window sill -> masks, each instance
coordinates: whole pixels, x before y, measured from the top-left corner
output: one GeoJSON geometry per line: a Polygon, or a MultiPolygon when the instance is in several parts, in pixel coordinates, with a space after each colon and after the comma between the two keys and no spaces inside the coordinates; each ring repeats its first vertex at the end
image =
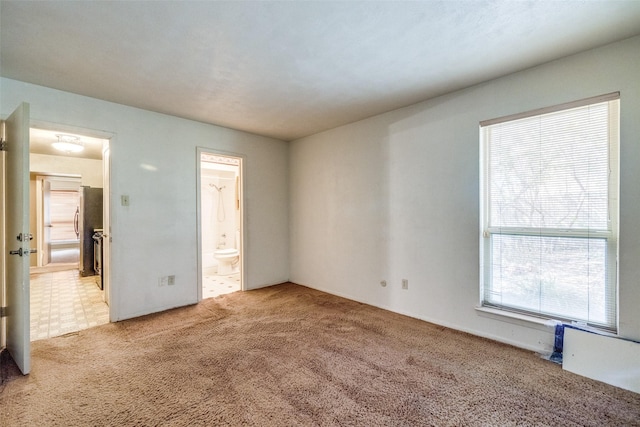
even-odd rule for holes
{"type": "Polygon", "coordinates": [[[490,318],[496,320],[502,321],[529,328],[544,331],[553,332],[551,325],[549,320],[517,313],[487,307],[477,306],[475,308],[479,316],[490,318]]]}

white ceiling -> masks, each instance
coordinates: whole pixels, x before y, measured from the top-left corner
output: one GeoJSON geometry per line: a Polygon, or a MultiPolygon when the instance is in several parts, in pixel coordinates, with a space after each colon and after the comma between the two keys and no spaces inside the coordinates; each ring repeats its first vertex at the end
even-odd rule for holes
{"type": "Polygon", "coordinates": [[[295,139],[420,101],[577,52],[640,34],[640,1],[353,1],[349,2],[267,1],[256,2],[170,1],[67,1],[0,1],[0,72],[2,76],[128,105],[287,140],[295,139]]]}

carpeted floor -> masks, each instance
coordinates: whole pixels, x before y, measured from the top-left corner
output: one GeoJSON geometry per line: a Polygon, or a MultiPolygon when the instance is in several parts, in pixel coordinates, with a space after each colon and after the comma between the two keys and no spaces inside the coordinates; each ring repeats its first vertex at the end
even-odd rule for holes
{"type": "Polygon", "coordinates": [[[573,426],[640,425],[640,395],[571,374],[531,353],[292,284],[284,284],[260,290],[230,294],[192,306],[85,330],[79,333],[32,343],[32,374],[22,378],[13,366],[3,362],[4,383],[0,388],[0,426],[240,426],[331,426],[346,425],[375,426],[573,426]]]}

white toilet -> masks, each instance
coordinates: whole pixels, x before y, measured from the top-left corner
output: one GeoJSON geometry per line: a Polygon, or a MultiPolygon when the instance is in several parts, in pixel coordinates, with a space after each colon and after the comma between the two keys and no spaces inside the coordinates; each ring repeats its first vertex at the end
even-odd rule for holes
{"type": "MultiPolygon", "coordinates": [[[[224,248],[222,249],[218,249],[214,251],[214,257],[218,262],[218,275],[227,275],[235,273],[234,268],[237,264],[239,260],[239,250],[235,248],[224,248]]],[[[236,231],[235,235],[236,241],[236,246],[239,246],[240,238],[240,232],[236,231]]]]}
{"type": "Polygon", "coordinates": [[[214,252],[214,256],[218,261],[218,275],[227,275],[233,273],[234,265],[238,261],[239,251],[234,248],[228,248],[226,249],[218,249],[214,252]]]}

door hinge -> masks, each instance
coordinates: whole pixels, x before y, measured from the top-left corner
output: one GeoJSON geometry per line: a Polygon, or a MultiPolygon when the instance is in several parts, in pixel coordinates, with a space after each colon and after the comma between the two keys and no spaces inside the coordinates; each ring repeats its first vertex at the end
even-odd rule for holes
{"type": "Polygon", "coordinates": [[[0,151],[6,151],[6,145],[7,145],[5,140],[3,139],[5,138],[0,137],[0,151]]]}
{"type": "Polygon", "coordinates": [[[7,317],[7,307],[3,307],[5,306],[1,307],[0,308],[0,318],[5,317],[7,317]]]}

